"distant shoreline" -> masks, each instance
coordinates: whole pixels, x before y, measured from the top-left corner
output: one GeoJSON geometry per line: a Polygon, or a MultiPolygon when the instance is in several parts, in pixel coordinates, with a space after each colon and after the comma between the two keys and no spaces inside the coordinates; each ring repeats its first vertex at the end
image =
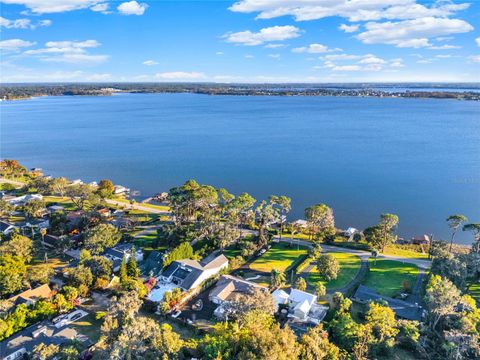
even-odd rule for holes
{"type": "Polygon", "coordinates": [[[471,87],[446,85],[438,86],[399,84],[363,84],[356,87],[352,84],[345,84],[343,87],[339,84],[321,86],[309,84],[293,84],[289,85],[283,84],[261,84],[255,85],[225,84],[86,84],[67,84],[63,85],[12,85],[0,87],[0,100],[24,100],[42,96],[110,96],[117,93],[139,93],[143,94],[156,93],[188,93],[208,95],[239,96],[302,96],[317,97],[324,96],[347,97],[405,98],[423,98],[446,99],[474,101],[480,101],[480,84],[477,91],[476,86],[471,87]]]}

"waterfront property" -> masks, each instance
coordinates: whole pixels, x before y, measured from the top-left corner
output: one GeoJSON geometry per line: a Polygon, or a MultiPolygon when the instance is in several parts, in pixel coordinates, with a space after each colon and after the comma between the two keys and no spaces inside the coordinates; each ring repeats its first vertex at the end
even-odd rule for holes
{"type": "Polygon", "coordinates": [[[307,292],[296,289],[290,289],[289,293],[281,289],[277,289],[272,294],[280,310],[285,305],[288,309],[288,317],[298,322],[298,321],[308,323],[318,324],[322,321],[326,314],[328,309],[327,307],[317,304],[317,296],[307,292]]]}

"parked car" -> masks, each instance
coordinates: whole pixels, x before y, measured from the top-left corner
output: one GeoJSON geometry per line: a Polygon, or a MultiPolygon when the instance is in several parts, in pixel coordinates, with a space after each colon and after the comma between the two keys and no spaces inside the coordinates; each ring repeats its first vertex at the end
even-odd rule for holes
{"type": "Polygon", "coordinates": [[[179,309],[178,311],[174,312],[171,316],[174,318],[178,318],[180,316],[181,312],[179,309]]]}

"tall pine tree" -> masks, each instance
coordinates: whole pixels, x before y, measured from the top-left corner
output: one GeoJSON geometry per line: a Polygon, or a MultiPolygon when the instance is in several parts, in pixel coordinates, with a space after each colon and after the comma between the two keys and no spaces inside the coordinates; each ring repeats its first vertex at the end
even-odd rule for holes
{"type": "Polygon", "coordinates": [[[133,244],[131,251],[131,255],[129,258],[127,265],[127,273],[129,277],[137,278],[140,274],[140,270],[139,269],[135,258],[136,250],[135,246],[133,244]]]}
{"type": "Polygon", "coordinates": [[[129,279],[127,269],[127,264],[126,257],[124,254],[122,261],[119,272],[120,282],[123,285],[127,283],[129,279]]]}

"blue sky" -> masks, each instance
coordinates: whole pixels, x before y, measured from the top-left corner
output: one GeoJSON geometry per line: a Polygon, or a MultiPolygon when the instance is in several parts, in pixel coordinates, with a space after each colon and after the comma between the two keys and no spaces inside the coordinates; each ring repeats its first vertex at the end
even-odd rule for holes
{"type": "Polygon", "coordinates": [[[269,0],[201,1],[16,0],[1,0],[0,34],[1,68],[0,81],[6,82],[149,81],[160,82],[191,81],[242,82],[380,82],[397,81],[480,82],[480,1],[364,0],[269,0]]]}

